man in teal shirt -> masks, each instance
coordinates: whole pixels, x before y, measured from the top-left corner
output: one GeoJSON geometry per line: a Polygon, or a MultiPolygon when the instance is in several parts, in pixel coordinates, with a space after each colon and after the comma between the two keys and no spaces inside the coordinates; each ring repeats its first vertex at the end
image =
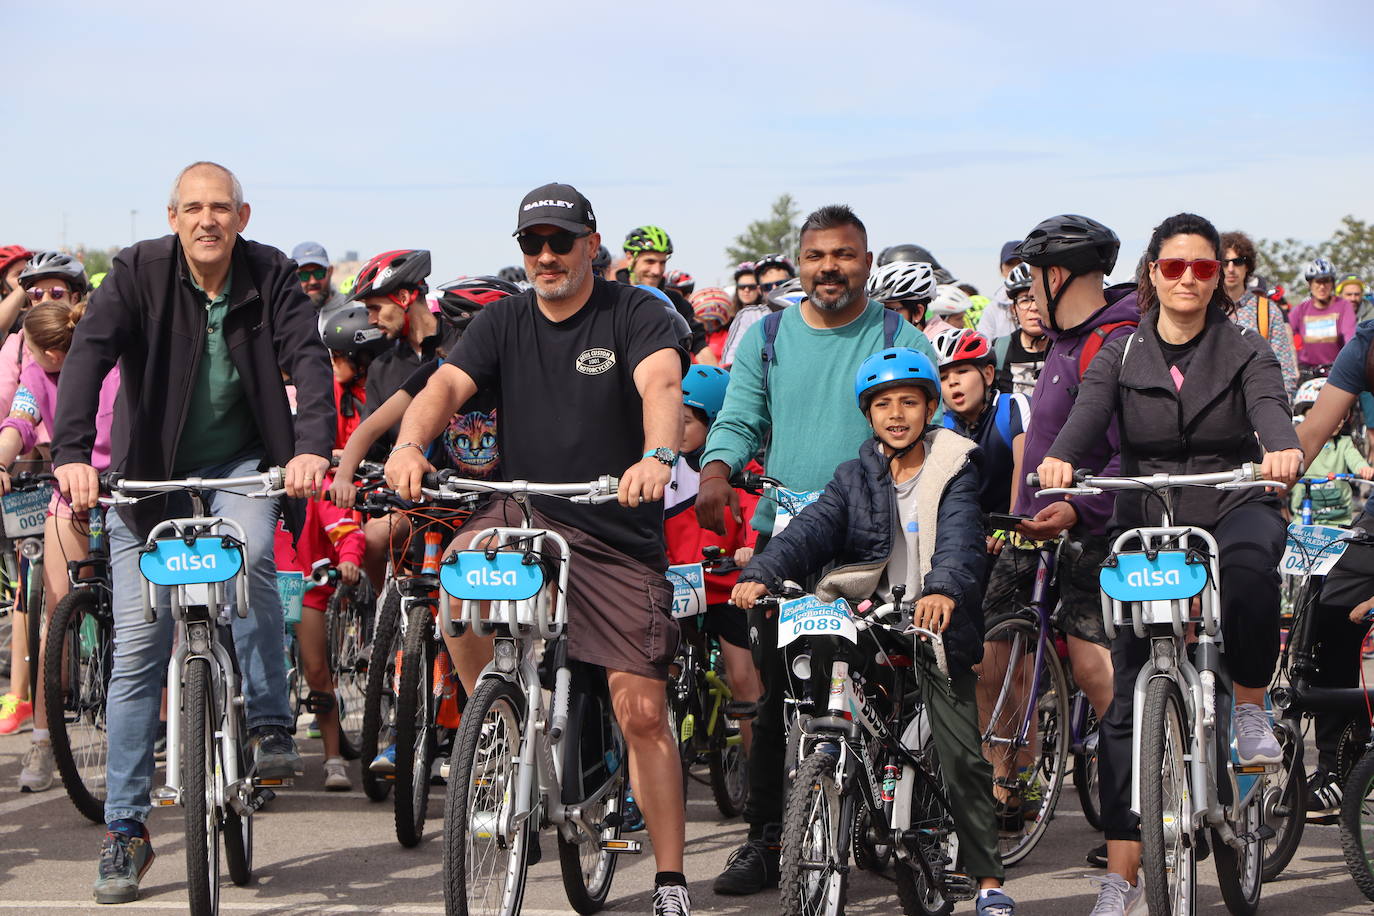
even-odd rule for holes
{"type": "MultiPolygon", "coordinates": [[[[723,534],[725,510],[741,521],[737,494],[727,481],[768,442],[765,463],[769,474],[793,491],[821,491],[841,463],[852,458],[872,432],[854,402],[854,377],[864,359],[888,346],[912,347],[937,361],[925,334],[903,320],[890,344],[885,340],[884,306],[865,297],[867,279],[873,262],[864,225],[847,205],[832,205],[815,210],[802,225],[799,247],[800,278],[807,298],[781,314],[765,391],[763,381],[764,323],[749,328],[736,354],[723,409],[712,426],[702,459],[701,489],[695,504],[701,526],[723,534]]],[[[743,817],[749,825],[749,840],[734,853],[713,887],[720,894],[751,894],[777,885],[784,778],[783,695],[787,679],[776,644],[776,621],[751,613],[751,637],[765,688],[756,716],[750,766],[750,794],[743,817]]],[[[754,524],[764,536],[773,529],[772,505],[765,499],[754,514],[754,524]]]]}

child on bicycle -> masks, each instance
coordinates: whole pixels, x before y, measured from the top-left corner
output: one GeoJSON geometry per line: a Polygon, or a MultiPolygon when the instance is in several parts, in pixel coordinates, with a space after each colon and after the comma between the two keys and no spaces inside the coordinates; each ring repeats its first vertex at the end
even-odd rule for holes
{"type": "Polygon", "coordinates": [[[815,591],[823,601],[842,596],[855,601],[875,596],[886,602],[899,584],[914,598],[913,623],[943,634],[951,679],[945,690],[926,652],[921,654],[929,689],[923,690],[965,869],[979,882],[978,916],[1012,916],[1015,902],[1001,889],[1003,874],[995,825],[991,767],[981,754],[973,665],[981,659],[983,638],[982,583],[986,558],[979,496],[982,455],[976,444],[952,431],[927,425],[940,403],[939,380],[931,360],[911,348],[891,348],[872,355],[860,366],[855,385],[856,400],[874,431],[874,441],[863,443],[858,458],[841,464],[817,501],[806,508],[749,563],[732,593],[732,602],[747,609],[769,592],[768,584],[803,578],[834,562],[837,568],[822,578],[815,591]]]}
{"type": "MultiPolygon", "coordinates": [[[[1353,519],[1353,489],[1343,480],[1332,480],[1321,484],[1296,484],[1291,495],[1290,506],[1295,520],[1300,520],[1303,502],[1310,496],[1313,523],[1348,527],[1353,519]]],[[[1356,474],[1365,480],[1374,479],[1374,469],[1358,451],[1351,433],[1351,415],[1347,414],[1346,422],[1323,446],[1304,473],[1304,477],[1317,478],[1338,474],[1356,474]]],[[[1315,402],[1327,379],[1315,378],[1305,382],[1299,387],[1294,400],[1294,417],[1302,417],[1315,402]]]]}

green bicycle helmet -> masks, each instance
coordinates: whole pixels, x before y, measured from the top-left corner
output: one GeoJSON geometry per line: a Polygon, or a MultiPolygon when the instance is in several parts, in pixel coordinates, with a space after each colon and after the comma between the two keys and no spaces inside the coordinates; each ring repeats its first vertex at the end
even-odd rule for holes
{"type": "Polygon", "coordinates": [[[673,247],[670,237],[662,228],[651,225],[646,225],[635,228],[628,233],[623,244],[623,250],[628,254],[634,254],[644,252],[658,252],[671,255],[673,251],[673,247]]]}

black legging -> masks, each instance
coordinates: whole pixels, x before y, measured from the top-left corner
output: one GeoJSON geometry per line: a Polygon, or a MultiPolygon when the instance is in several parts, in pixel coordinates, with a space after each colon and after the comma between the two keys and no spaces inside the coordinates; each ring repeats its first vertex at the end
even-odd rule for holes
{"type": "MultiPolygon", "coordinates": [[[[1222,605],[1222,630],[1225,663],[1233,681],[1247,687],[1267,687],[1278,659],[1280,595],[1277,568],[1286,540],[1286,527],[1278,510],[1268,501],[1245,503],[1230,511],[1210,530],[1219,547],[1222,605]]],[[[1114,697],[1100,729],[1099,760],[1099,788],[1104,834],[1108,840],[1140,840],[1139,818],[1130,811],[1134,687],[1136,679],[1149,655],[1149,641],[1137,638],[1129,627],[1119,628],[1111,649],[1114,669],[1114,697]]]]}

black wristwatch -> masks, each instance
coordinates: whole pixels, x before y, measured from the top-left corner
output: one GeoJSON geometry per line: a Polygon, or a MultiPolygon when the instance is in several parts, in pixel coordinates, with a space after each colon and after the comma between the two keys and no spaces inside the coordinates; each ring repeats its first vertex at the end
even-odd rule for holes
{"type": "Polygon", "coordinates": [[[678,454],[670,448],[663,447],[644,452],[643,458],[647,458],[652,457],[669,467],[673,467],[678,459],[678,454]]]}

